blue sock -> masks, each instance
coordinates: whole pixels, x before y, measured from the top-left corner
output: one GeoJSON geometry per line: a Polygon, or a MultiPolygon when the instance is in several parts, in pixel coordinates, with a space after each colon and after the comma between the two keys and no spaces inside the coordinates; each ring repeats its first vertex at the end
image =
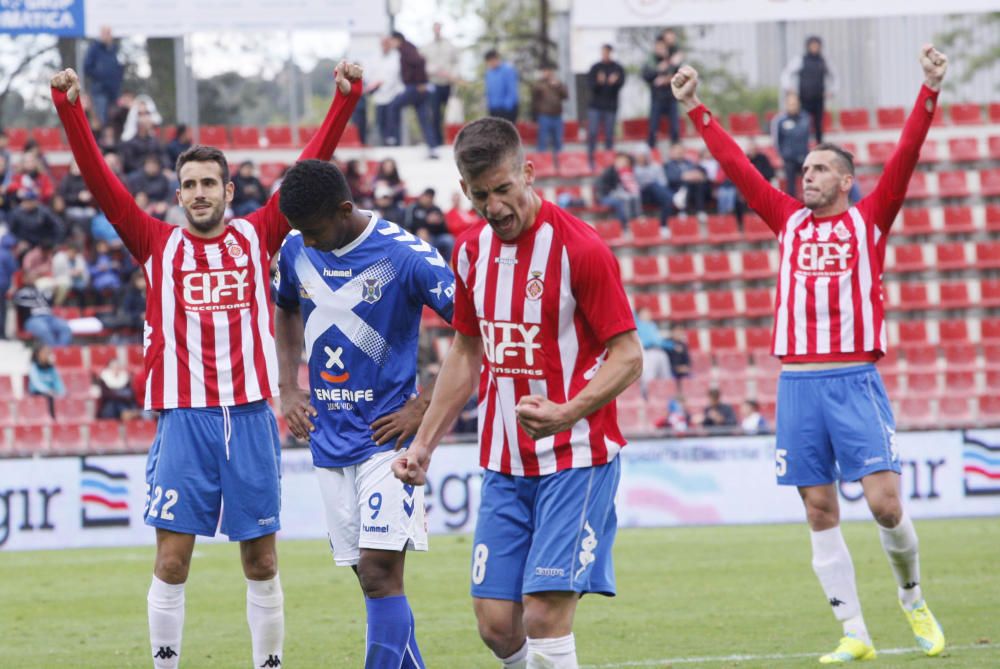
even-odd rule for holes
{"type": "Polygon", "coordinates": [[[401,669],[425,669],[426,666],[421,656],[415,635],[415,620],[413,615],[412,608],[408,607],[411,631],[409,642],[401,669]]]}
{"type": "Polygon", "coordinates": [[[367,620],[367,639],[365,669],[397,669],[403,665],[404,658],[408,655],[407,646],[411,642],[412,626],[412,619],[406,595],[372,599],[366,598],[367,620]]]}

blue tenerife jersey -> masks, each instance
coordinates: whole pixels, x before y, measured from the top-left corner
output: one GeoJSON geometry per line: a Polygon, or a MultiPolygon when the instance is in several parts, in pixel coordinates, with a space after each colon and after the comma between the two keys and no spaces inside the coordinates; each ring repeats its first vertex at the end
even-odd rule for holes
{"type": "Polygon", "coordinates": [[[446,262],[434,248],[393,223],[373,217],[360,237],[346,247],[327,252],[305,247],[301,235],[293,230],[285,239],[280,252],[276,303],[287,311],[301,308],[305,327],[305,347],[308,360],[311,402],[318,412],[310,442],[315,466],[340,467],[362,462],[376,452],[393,449],[394,439],[379,448],[372,439],[371,422],[399,409],[416,390],[417,345],[422,308],[427,304],[450,323],[453,311],[454,275],[446,262]]]}

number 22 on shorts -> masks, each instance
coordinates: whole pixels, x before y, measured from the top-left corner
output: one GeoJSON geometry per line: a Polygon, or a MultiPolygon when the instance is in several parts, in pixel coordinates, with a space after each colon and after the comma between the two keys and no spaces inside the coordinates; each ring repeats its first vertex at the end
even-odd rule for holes
{"type": "Polygon", "coordinates": [[[152,518],[160,517],[163,520],[170,521],[174,519],[174,514],[169,510],[178,502],[178,494],[176,490],[172,489],[163,490],[162,486],[156,486],[151,495],[151,486],[147,482],[146,489],[146,503],[148,510],[148,516],[152,518]],[[160,506],[161,500],[165,500],[161,510],[160,506]]]}
{"type": "Polygon", "coordinates": [[[787,473],[787,449],[776,449],[775,453],[776,463],[776,476],[781,477],[787,473]]]}

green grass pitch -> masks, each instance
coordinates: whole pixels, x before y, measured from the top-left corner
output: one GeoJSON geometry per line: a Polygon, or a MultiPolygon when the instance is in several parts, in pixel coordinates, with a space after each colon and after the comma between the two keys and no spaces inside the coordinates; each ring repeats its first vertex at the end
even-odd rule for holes
{"type": "MultiPolygon", "coordinates": [[[[619,597],[585,597],[575,623],[579,661],[583,667],[813,667],[819,654],[835,647],[840,632],[811,570],[808,535],[804,524],[670,529],[621,530],[615,550],[619,597]]],[[[0,666],[34,669],[75,668],[150,668],[145,600],[153,554],[152,547],[0,554],[0,666]]],[[[920,537],[924,593],[945,629],[950,647],[941,658],[927,658],[918,653],[895,599],[895,585],[872,523],[845,524],[845,533],[853,554],[866,621],[881,655],[870,667],[921,667],[947,669],[1000,667],[1000,521],[991,518],[916,522],[920,537]]],[[[279,544],[280,570],[285,594],[286,636],[284,666],[290,668],[353,668],[363,666],[364,606],[352,571],[334,567],[326,545],[320,541],[287,541],[279,544]]],[[[478,639],[468,591],[470,536],[434,537],[429,552],[408,557],[408,593],[417,618],[418,639],[429,668],[461,669],[499,666],[478,639]]],[[[245,590],[235,545],[204,545],[197,547],[187,591],[187,607],[182,667],[250,667],[249,636],[245,620],[245,590]]]]}

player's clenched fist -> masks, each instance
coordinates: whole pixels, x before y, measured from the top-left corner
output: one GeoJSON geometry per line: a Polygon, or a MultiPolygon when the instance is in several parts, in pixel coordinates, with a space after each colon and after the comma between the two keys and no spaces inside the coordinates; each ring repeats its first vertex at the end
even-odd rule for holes
{"type": "Polygon", "coordinates": [[[935,49],[933,45],[929,44],[925,44],[921,49],[920,58],[920,62],[925,74],[925,82],[930,89],[939,90],[947,68],[948,62],[947,56],[935,49]]]}
{"type": "Polygon", "coordinates": [[[350,63],[343,59],[334,70],[335,80],[337,86],[340,92],[345,95],[350,93],[352,81],[353,82],[362,80],[363,69],[358,63],[350,63]]]}
{"type": "Polygon", "coordinates": [[[79,77],[73,69],[65,69],[55,74],[51,79],[50,84],[52,88],[58,90],[67,94],[67,98],[71,103],[75,103],[79,95],[80,89],[79,77]]]}
{"type": "Polygon", "coordinates": [[[671,85],[672,91],[676,99],[688,110],[692,109],[700,103],[696,95],[696,91],[698,83],[698,74],[696,70],[686,65],[681,67],[671,80],[671,85]]]}
{"type": "Polygon", "coordinates": [[[404,454],[395,460],[392,464],[392,469],[395,476],[404,483],[410,485],[424,485],[426,481],[426,476],[430,461],[430,454],[425,447],[413,442],[404,454]]]}

